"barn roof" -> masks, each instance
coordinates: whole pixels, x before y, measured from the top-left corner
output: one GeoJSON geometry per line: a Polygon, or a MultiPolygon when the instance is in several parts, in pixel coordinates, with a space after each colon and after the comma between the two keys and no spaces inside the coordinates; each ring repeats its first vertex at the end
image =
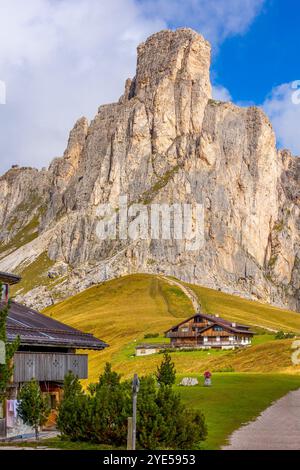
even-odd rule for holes
{"type": "Polygon", "coordinates": [[[10,308],[7,323],[7,331],[8,341],[13,341],[18,335],[20,338],[21,345],[26,346],[63,347],[81,349],[101,350],[108,346],[106,343],[90,334],[73,328],[38,312],[23,305],[17,303],[13,301],[10,308]]]}

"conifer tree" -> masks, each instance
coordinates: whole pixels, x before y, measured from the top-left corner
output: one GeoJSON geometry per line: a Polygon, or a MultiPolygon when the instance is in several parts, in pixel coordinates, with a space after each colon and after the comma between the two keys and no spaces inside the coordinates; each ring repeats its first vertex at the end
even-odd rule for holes
{"type": "Polygon", "coordinates": [[[176,376],[176,372],[174,363],[172,362],[171,355],[166,351],[164,351],[164,356],[162,362],[158,367],[156,373],[156,377],[159,384],[170,385],[171,385],[175,384],[176,376]]]}
{"type": "MultiPolygon", "coordinates": [[[[13,366],[12,361],[13,357],[19,346],[20,342],[18,336],[13,342],[9,343],[7,339],[7,319],[11,303],[10,304],[10,300],[8,303],[1,302],[0,309],[0,340],[4,344],[5,356],[5,363],[0,365],[0,405],[1,407],[7,395],[7,386],[11,379],[13,372],[13,366]]],[[[2,292],[2,285],[0,282],[0,296],[2,292]]]]}
{"type": "Polygon", "coordinates": [[[19,393],[18,397],[19,401],[18,408],[18,413],[21,418],[25,424],[31,426],[35,429],[35,433],[36,439],[38,439],[39,433],[39,426],[42,426],[47,420],[50,413],[50,409],[49,404],[47,397],[43,395],[40,389],[39,383],[33,378],[31,381],[23,385],[19,393]]]}

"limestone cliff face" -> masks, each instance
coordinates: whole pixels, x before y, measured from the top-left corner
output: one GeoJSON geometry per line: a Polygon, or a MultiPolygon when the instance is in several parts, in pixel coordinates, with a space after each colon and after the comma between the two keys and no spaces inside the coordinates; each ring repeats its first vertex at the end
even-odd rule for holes
{"type": "Polygon", "coordinates": [[[71,132],[67,148],[62,158],[54,159],[48,170],[12,169],[0,179],[0,218],[1,222],[0,249],[0,270],[11,269],[29,275],[30,267],[37,269],[40,263],[45,276],[19,291],[19,300],[41,307],[106,279],[133,272],[165,273],[186,280],[246,296],[299,309],[300,270],[299,233],[300,162],[287,151],[277,151],[274,133],[267,117],[258,107],[240,108],[232,104],[212,100],[209,75],[210,59],[210,45],[202,36],[189,29],[162,31],[152,36],[138,47],[137,73],[132,80],[127,80],[124,93],[118,103],[101,106],[90,125],[84,117],[78,121],[71,132]],[[100,240],[96,232],[99,204],[108,203],[117,208],[120,195],[127,195],[129,206],[135,203],[202,203],[205,208],[205,244],[196,251],[187,250],[185,240],[100,240]]]}

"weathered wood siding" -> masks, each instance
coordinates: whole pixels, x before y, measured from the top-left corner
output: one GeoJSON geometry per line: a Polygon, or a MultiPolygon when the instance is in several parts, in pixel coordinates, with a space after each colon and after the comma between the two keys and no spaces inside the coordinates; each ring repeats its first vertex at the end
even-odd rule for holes
{"type": "Polygon", "coordinates": [[[6,420],[5,418],[1,418],[0,421],[0,438],[6,437],[6,420]]]}
{"type": "Polygon", "coordinates": [[[81,379],[88,378],[88,356],[84,354],[43,353],[21,352],[17,352],[14,357],[14,376],[13,381],[16,383],[29,381],[33,378],[39,381],[63,381],[66,374],[71,371],[81,379]]]}

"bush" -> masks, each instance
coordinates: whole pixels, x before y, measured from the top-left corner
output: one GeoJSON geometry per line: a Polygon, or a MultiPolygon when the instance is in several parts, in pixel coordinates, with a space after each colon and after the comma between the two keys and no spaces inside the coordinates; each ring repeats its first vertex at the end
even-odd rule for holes
{"type": "Polygon", "coordinates": [[[144,335],[144,339],[155,338],[159,337],[159,333],[148,333],[144,335]]]}
{"type": "MultiPolygon", "coordinates": [[[[89,386],[88,393],[84,393],[78,379],[71,373],[65,378],[64,395],[62,402],[59,408],[58,427],[62,435],[72,440],[89,441],[97,443],[121,446],[126,444],[127,434],[127,418],[132,415],[132,390],[131,381],[121,381],[120,375],[112,371],[110,364],[106,364],[104,373],[99,377],[98,383],[89,386]]],[[[181,399],[180,395],[174,392],[171,386],[161,382],[159,387],[153,377],[148,376],[140,378],[140,388],[137,403],[137,447],[144,449],[189,449],[199,445],[206,436],[206,429],[204,417],[201,413],[187,410],[181,399]]]]}
{"type": "Polygon", "coordinates": [[[157,449],[191,449],[198,445],[206,438],[207,432],[204,416],[200,413],[187,410],[181,399],[180,395],[174,392],[171,386],[163,384],[157,387],[153,377],[143,377],[141,381],[138,404],[137,439],[141,448],[154,450],[157,449]]]}
{"type": "Polygon", "coordinates": [[[288,332],[278,331],[275,336],[275,339],[278,340],[294,338],[296,336],[295,333],[291,332],[288,332]]]}

